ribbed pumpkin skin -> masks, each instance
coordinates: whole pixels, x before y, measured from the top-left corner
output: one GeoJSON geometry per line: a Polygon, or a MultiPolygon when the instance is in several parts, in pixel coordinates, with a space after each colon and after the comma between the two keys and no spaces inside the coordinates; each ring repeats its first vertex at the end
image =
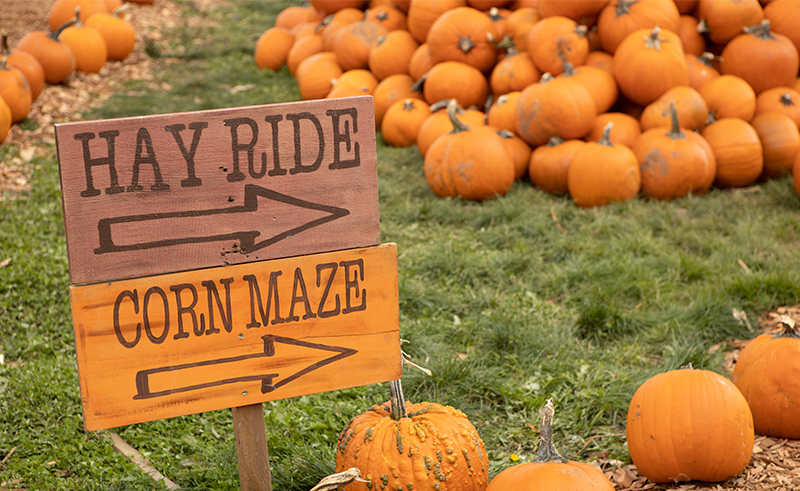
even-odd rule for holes
{"type": "MultiPolygon", "coordinates": [[[[434,141],[443,135],[448,133],[453,130],[453,126],[445,110],[439,110],[427,117],[420,127],[417,135],[416,142],[420,154],[424,157],[434,141]]],[[[485,114],[475,109],[468,109],[457,115],[460,121],[464,124],[470,127],[477,126],[485,126],[485,114]]]]}
{"type": "Polygon", "coordinates": [[[136,39],[135,30],[131,24],[115,15],[99,13],[91,16],[86,22],[86,26],[95,28],[100,32],[104,39],[106,44],[108,60],[122,61],[134,50],[136,39]]]}
{"type": "Polygon", "coordinates": [[[619,202],[635,198],[641,188],[641,173],[638,161],[632,150],[622,144],[608,145],[602,140],[598,142],[589,142],[578,149],[569,165],[567,172],[567,178],[568,190],[576,205],[582,208],[588,208],[607,205],[613,202],[619,202]]]}
{"type": "Polygon", "coordinates": [[[393,421],[389,403],[373,407],[352,419],[339,436],[336,460],[336,471],[341,472],[353,467],[360,469],[360,476],[368,482],[355,482],[343,488],[346,491],[374,491],[382,489],[397,489],[421,491],[484,491],[488,483],[488,457],[482,440],[464,413],[451,407],[427,402],[416,404],[406,402],[408,417],[393,421]]]}
{"type": "Polygon", "coordinates": [[[515,109],[517,120],[517,133],[532,146],[542,145],[555,136],[568,140],[584,137],[591,129],[597,113],[595,101],[583,85],[569,77],[563,77],[531,85],[522,91],[518,99],[515,109]]]}
{"type": "Polygon", "coordinates": [[[717,162],[717,172],[714,184],[719,187],[728,188],[745,186],[755,181],[761,174],[764,168],[763,146],[755,129],[746,122],[738,118],[724,118],[705,127],[701,133],[711,146],[714,152],[717,162]]]}
{"type": "Polygon", "coordinates": [[[732,382],[718,374],[707,370],[681,369],[659,374],[649,379],[637,389],[630,403],[627,417],[626,436],[631,457],[639,472],[653,482],[662,483],[696,480],[707,482],[720,482],[740,473],[751,460],[754,438],[753,419],[746,400],[732,382]]]}
{"type": "Polygon", "coordinates": [[[507,468],[495,476],[486,491],[556,491],[561,490],[614,491],[614,486],[601,471],[585,463],[571,461],[565,464],[553,462],[520,464],[507,468]]]}
{"type": "Polygon", "coordinates": [[[758,115],[752,120],[751,124],[759,136],[762,146],[764,158],[764,167],[761,179],[767,179],[778,178],[792,173],[795,158],[800,151],[800,133],[796,124],[787,115],[778,113],[763,113],[758,115]]]}
{"type": "Polygon", "coordinates": [[[774,337],[782,332],[778,330],[758,336],[743,349],[732,373],[732,380],[742,393],[749,404],[753,415],[755,430],[765,436],[793,439],[800,439],[800,406],[797,402],[800,398],[800,338],[774,337]]]}
{"type": "Polygon", "coordinates": [[[57,84],[63,82],[75,69],[75,59],[70,48],[65,44],[57,40],[52,39],[48,33],[41,31],[32,31],[21,38],[17,46],[17,49],[30,53],[39,61],[44,71],[44,77],[46,82],[50,84],[57,84]]]}
{"type": "Polygon", "coordinates": [[[32,97],[30,87],[23,73],[19,70],[13,67],[7,67],[0,58],[0,96],[7,104],[11,111],[13,122],[23,121],[29,112],[31,107],[32,97]]]}
{"type": "Polygon", "coordinates": [[[553,194],[568,194],[567,174],[569,165],[574,155],[586,143],[581,140],[561,140],[555,137],[548,144],[542,145],[534,149],[529,160],[528,174],[532,184],[546,192],[553,194]]]}

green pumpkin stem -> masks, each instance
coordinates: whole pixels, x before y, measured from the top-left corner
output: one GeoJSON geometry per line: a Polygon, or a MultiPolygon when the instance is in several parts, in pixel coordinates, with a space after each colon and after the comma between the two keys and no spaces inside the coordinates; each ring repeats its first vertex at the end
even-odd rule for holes
{"type": "Polygon", "coordinates": [[[541,412],[540,441],[537,456],[533,462],[538,463],[554,462],[561,463],[567,463],[569,460],[561,456],[555,447],[553,439],[553,432],[552,423],[554,415],[554,402],[552,398],[547,401],[541,412]]]}
{"type": "Polygon", "coordinates": [[[408,417],[405,401],[402,389],[401,380],[399,379],[394,381],[389,381],[391,408],[391,413],[393,421],[399,421],[400,419],[408,417]]]}
{"type": "Polygon", "coordinates": [[[772,35],[770,27],[770,23],[769,19],[764,19],[761,23],[751,26],[744,27],[744,32],[750,34],[763,40],[772,40],[776,39],[774,35],[772,35]]]}
{"type": "Polygon", "coordinates": [[[606,146],[613,147],[613,142],[610,141],[610,133],[613,127],[613,122],[608,122],[604,128],[601,140],[596,143],[606,146]]]}
{"type": "Polygon", "coordinates": [[[446,112],[454,128],[451,133],[458,133],[469,130],[469,126],[465,125],[458,119],[457,114],[458,104],[456,99],[450,99],[447,104],[446,112]]]}
{"type": "Polygon", "coordinates": [[[787,338],[800,339],[800,329],[798,329],[794,320],[790,317],[786,315],[781,315],[781,326],[783,330],[781,332],[774,335],[773,338],[787,338]]]}
{"type": "Polygon", "coordinates": [[[673,140],[686,139],[686,135],[681,131],[679,118],[677,112],[674,100],[673,99],[670,103],[671,127],[670,131],[666,135],[673,140]]]}

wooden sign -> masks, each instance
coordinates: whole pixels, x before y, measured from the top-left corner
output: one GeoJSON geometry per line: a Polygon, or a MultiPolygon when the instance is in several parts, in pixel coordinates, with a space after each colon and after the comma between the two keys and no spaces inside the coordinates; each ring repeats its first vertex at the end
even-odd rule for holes
{"type": "Polygon", "coordinates": [[[87,431],[346,388],[394,380],[401,377],[396,244],[385,245],[98,284],[70,287],[85,424],[87,431]]]}
{"type": "Polygon", "coordinates": [[[380,244],[379,232],[374,114],[371,96],[357,97],[55,125],[71,283],[81,284],[167,273],[380,244]]]}

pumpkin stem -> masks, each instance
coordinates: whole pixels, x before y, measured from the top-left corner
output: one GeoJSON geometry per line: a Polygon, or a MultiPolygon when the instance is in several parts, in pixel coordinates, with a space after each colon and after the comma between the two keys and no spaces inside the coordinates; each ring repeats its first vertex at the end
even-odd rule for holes
{"type": "Polygon", "coordinates": [[[59,36],[63,31],[65,29],[75,24],[75,19],[71,19],[66,22],[60,26],[53,32],[49,35],[50,38],[57,41],[59,36]]]}
{"type": "Polygon", "coordinates": [[[686,135],[681,131],[679,118],[677,112],[674,100],[671,100],[670,103],[671,127],[670,131],[666,135],[673,140],[686,139],[686,135]]]}
{"type": "Polygon", "coordinates": [[[553,462],[562,463],[567,463],[569,460],[560,455],[555,447],[553,440],[553,432],[552,423],[554,415],[554,402],[551,397],[541,411],[540,441],[537,456],[534,462],[539,463],[553,462]]]}
{"type": "Polygon", "coordinates": [[[679,369],[685,369],[692,370],[694,369],[691,362],[690,361],[687,365],[679,367],[681,368],[679,369]]]}
{"type": "Polygon", "coordinates": [[[545,83],[554,80],[555,78],[551,73],[547,72],[545,72],[541,77],[538,83],[545,83]]]}
{"type": "Polygon", "coordinates": [[[558,146],[566,141],[564,140],[558,136],[552,136],[545,146],[550,147],[558,146]]]}
{"type": "Polygon", "coordinates": [[[563,75],[565,77],[569,77],[574,75],[574,68],[572,64],[572,63],[564,61],[563,66],[564,70],[563,75]]]}
{"type": "Polygon", "coordinates": [[[596,143],[606,146],[612,147],[614,146],[610,139],[610,133],[613,127],[613,122],[608,122],[604,128],[601,140],[596,143]]]}
{"type": "Polygon", "coordinates": [[[582,39],[586,37],[588,33],[589,28],[585,25],[577,25],[575,29],[574,30],[575,34],[577,34],[580,39],[582,39]]]}
{"type": "Polygon", "coordinates": [[[75,11],[75,16],[73,19],[74,23],[74,27],[84,27],[80,19],[80,6],[76,6],[75,11]]]}
{"type": "Polygon", "coordinates": [[[501,138],[505,139],[509,139],[514,137],[514,133],[508,130],[503,129],[496,132],[501,138]]]}
{"type": "Polygon", "coordinates": [[[488,16],[492,21],[496,22],[502,20],[502,17],[498,8],[496,7],[491,7],[489,11],[488,16]]]}
{"type": "Polygon", "coordinates": [[[699,61],[710,68],[713,68],[711,64],[711,63],[716,57],[713,53],[707,52],[703,52],[700,57],[696,57],[699,61]]]}
{"type": "Polygon", "coordinates": [[[717,120],[716,110],[712,110],[714,111],[709,111],[707,118],[706,117],[705,125],[708,126],[716,122],[717,120]]]}
{"type": "Polygon", "coordinates": [[[426,73],[425,73],[412,85],[411,90],[414,92],[423,93],[424,85],[427,79],[428,74],[426,73]]]}
{"type": "Polygon", "coordinates": [[[121,14],[128,11],[130,7],[130,3],[122,3],[124,4],[120,6],[113,10],[110,14],[112,16],[121,17],[120,14],[121,14]]]}
{"type": "Polygon", "coordinates": [[[355,481],[362,482],[368,482],[367,480],[360,478],[360,469],[353,467],[348,470],[330,475],[324,478],[309,491],[333,491],[341,488],[355,481]]]}
{"type": "Polygon", "coordinates": [[[10,54],[10,50],[8,44],[8,37],[5,31],[3,31],[0,35],[0,53],[6,55],[10,54]]]}
{"type": "Polygon", "coordinates": [[[789,338],[800,339],[800,329],[798,329],[794,320],[790,317],[786,315],[781,315],[781,325],[783,329],[782,332],[776,334],[772,338],[789,338]]]}
{"type": "Polygon", "coordinates": [[[662,51],[660,46],[662,42],[667,42],[667,40],[663,38],[660,38],[660,34],[661,30],[659,26],[655,26],[649,35],[642,37],[646,42],[645,49],[654,49],[658,51],[662,51]]]}
{"type": "Polygon", "coordinates": [[[617,18],[622,15],[628,14],[631,6],[636,1],[626,0],[619,0],[617,4],[616,13],[617,18]]]}
{"type": "Polygon", "coordinates": [[[400,419],[408,417],[406,406],[401,383],[401,379],[389,382],[391,407],[391,413],[393,421],[399,421],[400,419]]]}
{"type": "MultiPolygon", "coordinates": [[[[442,109],[446,109],[451,99],[443,99],[443,100],[437,102],[431,105],[430,107],[431,113],[436,112],[442,109]]],[[[462,115],[466,112],[460,105],[457,105],[456,109],[457,114],[462,115]]],[[[456,103],[457,104],[457,100],[456,103]]]]}
{"type": "Polygon", "coordinates": [[[706,34],[710,33],[710,29],[705,19],[701,19],[698,23],[697,28],[698,33],[702,34],[706,34]]]}
{"type": "MultiPolygon", "coordinates": [[[[458,46],[461,51],[465,54],[469,53],[472,49],[476,46],[474,42],[472,42],[470,36],[463,37],[459,35],[459,42],[458,46]]],[[[487,36],[491,36],[491,34],[487,32],[487,36]]]]}
{"type": "Polygon", "coordinates": [[[454,128],[451,133],[459,133],[463,131],[467,131],[469,128],[468,126],[463,124],[457,117],[457,108],[459,107],[456,99],[450,99],[447,104],[446,112],[454,128]]]}
{"type": "Polygon", "coordinates": [[[756,25],[744,27],[744,32],[755,36],[764,40],[772,40],[776,39],[774,35],[772,35],[770,28],[770,23],[769,19],[764,19],[761,23],[756,25]]]}
{"type": "Polygon", "coordinates": [[[795,103],[791,96],[791,95],[788,91],[780,96],[780,102],[785,106],[791,106],[795,105],[795,103]]]}

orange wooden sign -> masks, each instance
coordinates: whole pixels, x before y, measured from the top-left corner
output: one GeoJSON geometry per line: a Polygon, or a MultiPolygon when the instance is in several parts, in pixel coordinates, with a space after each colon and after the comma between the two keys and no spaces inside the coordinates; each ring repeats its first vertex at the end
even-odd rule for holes
{"type": "Polygon", "coordinates": [[[55,125],[71,283],[80,284],[234,264],[380,244],[379,232],[374,112],[371,96],[357,97],[63,124],[55,125]]]}
{"type": "Polygon", "coordinates": [[[249,405],[267,401],[394,380],[401,377],[396,244],[384,245],[89,285],[70,287],[85,426],[88,431],[213,410],[249,405]]]}

